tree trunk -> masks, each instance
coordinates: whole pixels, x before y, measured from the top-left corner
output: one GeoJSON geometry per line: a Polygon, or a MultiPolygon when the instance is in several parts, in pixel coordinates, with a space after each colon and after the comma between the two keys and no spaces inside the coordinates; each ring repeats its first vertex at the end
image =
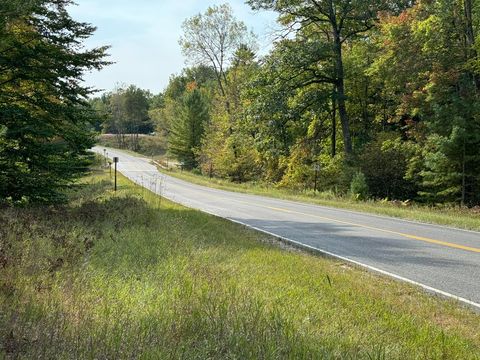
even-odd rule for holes
{"type": "MultiPolygon", "coordinates": [[[[464,5],[465,27],[465,34],[466,44],[468,48],[467,51],[468,60],[476,59],[478,55],[474,47],[475,45],[475,36],[473,24],[473,11],[472,0],[464,0],[464,5]]],[[[472,74],[473,80],[478,93],[480,90],[480,76],[477,74],[472,74]]]]}
{"type": "Polygon", "coordinates": [[[335,26],[334,28],[334,42],[335,60],[336,64],[335,68],[336,72],[336,88],[338,108],[340,120],[342,128],[343,137],[344,143],[344,150],[347,155],[352,154],[352,144],[350,132],[349,117],[346,108],[346,100],[344,80],[344,72],[342,52],[342,46],[340,36],[335,26]]]}
{"type": "Polygon", "coordinates": [[[465,206],[466,192],[466,141],[465,136],[464,134],[463,143],[463,147],[462,166],[462,182],[461,201],[461,206],[463,207],[465,206]]]}
{"type": "Polygon", "coordinates": [[[331,146],[331,154],[332,158],[336,156],[336,115],[337,111],[336,106],[336,91],[335,85],[332,92],[332,125],[331,146]]]}
{"type": "Polygon", "coordinates": [[[353,153],[350,131],[349,119],[346,107],[346,101],[344,79],[344,69],[342,51],[342,42],[340,32],[341,30],[337,22],[337,16],[333,1],[334,0],[329,0],[328,7],[329,16],[328,17],[332,30],[334,50],[335,64],[335,80],[338,109],[342,130],[344,145],[344,151],[347,157],[353,153]]]}

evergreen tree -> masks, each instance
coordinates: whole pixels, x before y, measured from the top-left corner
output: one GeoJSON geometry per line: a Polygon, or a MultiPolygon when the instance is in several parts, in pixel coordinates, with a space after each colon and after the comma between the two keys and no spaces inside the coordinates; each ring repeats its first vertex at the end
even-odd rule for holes
{"type": "Polygon", "coordinates": [[[381,42],[383,50],[376,64],[382,70],[386,80],[386,86],[399,100],[396,112],[402,114],[401,119],[409,119],[404,122],[412,140],[419,143],[417,156],[412,159],[409,172],[411,177],[418,173],[422,187],[421,194],[425,200],[432,202],[458,202],[464,204],[478,204],[480,200],[480,107],[480,94],[476,80],[478,75],[472,69],[471,64],[478,63],[477,52],[472,50],[471,42],[465,41],[469,36],[469,15],[466,7],[468,3],[445,0],[439,0],[434,2],[421,2],[398,17],[386,19],[382,25],[382,34],[381,42]]]}
{"type": "Polygon", "coordinates": [[[94,114],[88,109],[86,99],[94,90],[81,84],[82,76],[85,71],[99,69],[107,64],[104,59],[106,47],[86,51],[82,46],[82,41],[92,35],[96,29],[89,24],[77,22],[68,15],[67,7],[74,3],[69,0],[33,0],[29,1],[9,0],[0,2],[0,200],[11,203],[26,202],[52,202],[62,199],[61,190],[85,172],[90,158],[87,151],[94,143],[92,119],[94,114]]]}
{"type": "Polygon", "coordinates": [[[206,123],[209,121],[209,114],[207,104],[204,97],[199,89],[195,88],[195,83],[188,85],[193,88],[185,95],[181,115],[177,120],[171,124],[171,130],[169,142],[169,151],[179,159],[187,169],[197,168],[198,164],[196,154],[200,146],[206,123]]]}

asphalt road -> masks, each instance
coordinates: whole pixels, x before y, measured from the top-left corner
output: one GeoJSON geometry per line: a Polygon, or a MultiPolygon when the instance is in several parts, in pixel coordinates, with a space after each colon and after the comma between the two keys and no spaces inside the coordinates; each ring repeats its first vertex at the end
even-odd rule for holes
{"type": "MultiPolygon", "coordinates": [[[[396,278],[413,283],[431,291],[454,298],[480,309],[480,233],[426,224],[295,202],[214,189],[189,183],[161,173],[151,164],[149,159],[132,156],[119,150],[107,149],[109,157],[118,156],[120,160],[118,168],[122,174],[139,184],[177,203],[235,221],[309,248],[343,259],[396,278]]],[[[97,147],[93,150],[103,155],[103,147],[97,147]]]]}

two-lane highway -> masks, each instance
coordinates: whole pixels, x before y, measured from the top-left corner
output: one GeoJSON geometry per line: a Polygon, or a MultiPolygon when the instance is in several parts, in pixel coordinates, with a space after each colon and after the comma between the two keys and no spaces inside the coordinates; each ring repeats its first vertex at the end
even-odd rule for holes
{"type": "MultiPolygon", "coordinates": [[[[148,159],[133,156],[119,150],[107,149],[110,157],[117,156],[121,159],[117,167],[122,174],[139,184],[177,203],[235,221],[304,246],[418,285],[446,296],[450,296],[480,309],[480,233],[450,228],[343,210],[253,195],[224,191],[193,184],[159,173],[148,159]]],[[[103,148],[97,147],[93,150],[103,155],[103,148]]]]}

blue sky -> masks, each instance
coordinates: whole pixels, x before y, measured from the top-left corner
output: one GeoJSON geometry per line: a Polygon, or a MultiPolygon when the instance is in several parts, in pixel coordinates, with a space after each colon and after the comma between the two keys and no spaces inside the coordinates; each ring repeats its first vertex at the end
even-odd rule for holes
{"type": "Polygon", "coordinates": [[[90,47],[111,44],[110,55],[110,60],[116,63],[99,72],[95,72],[85,76],[86,84],[108,91],[114,89],[117,84],[133,84],[156,93],[164,89],[171,74],[180,72],[185,65],[185,60],[182,55],[178,40],[181,35],[181,25],[185,19],[206,10],[208,6],[228,2],[232,6],[236,18],[242,21],[258,35],[259,53],[263,54],[268,51],[273,37],[272,33],[276,27],[275,20],[275,14],[266,12],[254,12],[241,0],[219,1],[211,0],[75,0],[78,5],[70,8],[71,15],[77,20],[89,22],[98,27],[96,34],[85,43],[90,47]]]}

